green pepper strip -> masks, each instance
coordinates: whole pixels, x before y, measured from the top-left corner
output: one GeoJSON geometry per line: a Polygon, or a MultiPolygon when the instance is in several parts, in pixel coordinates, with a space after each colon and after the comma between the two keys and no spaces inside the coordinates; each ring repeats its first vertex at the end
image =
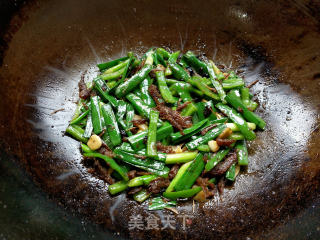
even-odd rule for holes
{"type": "Polygon", "coordinates": [[[153,61],[152,56],[150,53],[147,58],[146,63],[140,71],[139,71],[126,81],[122,83],[117,87],[115,91],[115,95],[119,98],[124,96],[128,94],[131,91],[146,78],[149,73],[152,69],[153,67],[152,65],[153,61]],[[151,64],[146,64],[149,63],[151,64]]]}
{"type": "Polygon", "coordinates": [[[237,125],[241,132],[247,140],[251,140],[255,139],[256,135],[255,134],[252,130],[250,130],[248,125],[246,121],[242,118],[242,116],[233,109],[228,106],[221,103],[218,103],[216,106],[220,111],[226,115],[237,125]]]}
{"type": "Polygon", "coordinates": [[[172,85],[173,88],[174,86],[177,92],[181,98],[183,102],[192,101],[193,99],[190,94],[189,90],[184,87],[187,86],[183,83],[179,83],[172,85]]]}
{"type": "Polygon", "coordinates": [[[176,63],[169,63],[169,66],[171,70],[174,77],[179,80],[183,80],[187,82],[190,78],[189,74],[178,64],[176,63]]]}
{"type": "Polygon", "coordinates": [[[174,207],[176,205],[176,201],[166,201],[164,202],[162,198],[163,197],[156,197],[152,199],[151,204],[152,205],[149,205],[148,209],[149,211],[156,210],[161,210],[165,208],[172,207],[174,207]]]}
{"type": "Polygon", "coordinates": [[[127,108],[127,105],[125,101],[121,100],[118,101],[118,106],[116,116],[117,121],[121,127],[122,129],[126,130],[127,128],[127,126],[124,120],[124,116],[125,116],[127,108]]]}
{"type": "Polygon", "coordinates": [[[127,182],[122,180],[123,181],[119,181],[111,185],[109,185],[108,189],[110,193],[110,194],[114,195],[120,192],[121,192],[125,191],[128,187],[127,182]]]}
{"type": "Polygon", "coordinates": [[[219,150],[206,164],[205,167],[205,171],[209,171],[215,167],[229,152],[230,150],[230,148],[226,148],[226,149],[219,150]]]}
{"type": "Polygon", "coordinates": [[[180,191],[174,192],[165,192],[164,191],[163,196],[169,199],[176,200],[174,199],[183,198],[187,198],[191,197],[195,195],[203,189],[200,187],[193,187],[195,188],[180,191]]]}
{"type": "Polygon", "coordinates": [[[118,100],[114,97],[108,94],[107,91],[109,90],[104,91],[103,88],[103,82],[99,77],[95,79],[94,80],[94,87],[95,89],[99,94],[104,101],[110,102],[110,103],[113,107],[117,107],[118,105],[118,100]]]}
{"type": "Polygon", "coordinates": [[[81,144],[81,148],[84,153],[93,153],[94,151],[89,148],[86,144],[82,143],[81,144]]]}
{"type": "Polygon", "coordinates": [[[163,71],[157,71],[156,73],[156,77],[158,85],[159,90],[162,96],[165,101],[165,102],[170,103],[175,103],[177,100],[172,96],[171,92],[168,87],[166,83],[165,76],[163,71]]]}
{"type": "Polygon", "coordinates": [[[242,134],[238,132],[233,132],[229,137],[228,135],[228,139],[239,140],[243,140],[244,138],[243,134],[242,134]]]}
{"type": "Polygon", "coordinates": [[[153,63],[156,67],[159,63],[156,53],[155,54],[155,51],[152,55],[153,59],[153,63]]]}
{"type": "Polygon", "coordinates": [[[104,118],[108,134],[109,134],[110,138],[111,141],[114,146],[121,144],[122,140],[119,128],[113,111],[111,106],[108,104],[104,104],[102,107],[102,114],[104,118]]]}
{"type": "Polygon", "coordinates": [[[192,135],[194,135],[198,133],[201,129],[201,127],[205,125],[207,123],[208,119],[205,119],[193,125],[192,127],[184,129],[182,132],[183,132],[183,135],[179,132],[172,133],[170,136],[172,140],[175,143],[184,140],[188,138],[192,135]]]}
{"type": "Polygon", "coordinates": [[[215,100],[220,100],[220,96],[212,92],[204,82],[202,77],[197,76],[193,76],[191,80],[189,80],[189,83],[198,88],[202,93],[211,98],[215,100]]]}
{"type": "Polygon", "coordinates": [[[197,151],[198,150],[202,152],[210,152],[210,146],[209,148],[208,144],[203,144],[205,145],[201,145],[197,147],[197,151]]]}
{"type": "Polygon", "coordinates": [[[191,161],[189,162],[187,162],[182,165],[179,169],[176,175],[172,180],[167,188],[165,192],[168,193],[173,191],[176,184],[182,177],[184,174],[184,173],[192,163],[191,161]]]}
{"type": "Polygon", "coordinates": [[[169,58],[168,61],[170,63],[176,63],[177,60],[180,54],[180,51],[175,51],[177,52],[172,53],[169,58]]]}
{"type": "Polygon", "coordinates": [[[128,186],[131,187],[135,187],[143,185],[147,185],[153,180],[159,177],[156,175],[142,175],[144,176],[139,176],[132,179],[128,182],[128,186]]]}
{"type": "Polygon", "coordinates": [[[123,68],[122,68],[115,72],[107,73],[102,73],[99,77],[105,81],[109,81],[118,79],[119,78],[121,77],[125,70],[124,66],[123,68]]]}
{"type": "Polygon", "coordinates": [[[91,115],[92,119],[93,131],[96,135],[97,134],[101,133],[103,129],[103,125],[102,124],[100,110],[99,102],[99,98],[98,96],[94,96],[92,97],[91,98],[91,115]]]}
{"type": "Polygon", "coordinates": [[[236,176],[235,172],[236,168],[236,163],[232,164],[230,168],[228,170],[225,175],[227,177],[225,178],[231,181],[234,181],[236,176]]]}
{"type": "Polygon", "coordinates": [[[174,187],[175,190],[178,191],[189,189],[190,189],[198,177],[199,177],[203,170],[205,166],[205,164],[203,160],[203,155],[202,153],[198,153],[198,154],[195,159],[194,159],[190,165],[186,170],[183,175],[176,183],[174,187]]]}
{"type": "Polygon", "coordinates": [[[117,147],[114,151],[115,155],[116,153],[116,158],[121,160],[127,163],[135,166],[139,168],[144,167],[145,167],[156,170],[163,170],[165,166],[166,165],[162,162],[153,160],[154,159],[147,159],[143,160],[139,158],[135,157],[135,154],[129,153],[122,150],[118,148],[117,147]]]}
{"type": "Polygon", "coordinates": [[[114,60],[104,63],[98,64],[97,65],[100,71],[104,70],[105,69],[110,68],[117,65],[118,64],[122,61],[124,61],[128,59],[130,57],[124,57],[114,60]]]}
{"type": "Polygon", "coordinates": [[[243,87],[244,85],[244,81],[240,78],[238,78],[230,79],[229,78],[225,80],[222,83],[223,89],[229,90],[230,89],[243,87]]]}
{"type": "Polygon", "coordinates": [[[144,189],[134,194],[133,197],[134,200],[141,203],[142,202],[146,200],[151,194],[152,193],[146,192],[148,191],[144,189]]]}
{"type": "MultiPolygon", "coordinates": [[[[230,105],[237,109],[241,108],[243,112],[242,114],[246,120],[247,120],[256,124],[260,129],[264,129],[266,125],[265,121],[254,113],[248,110],[248,109],[243,103],[235,94],[236,93],[229,93],[226,98],[226,99],[230,105]]],[[[250,140],[249,138],[248,140],[250,140]]]]}
{"type": "Polygon", "coordinates": [[[88,139],[84,137],[83,136],[84,130],[80,127],[76,125],[69,125],[66,130],[66,133],[70,134],[72,137],[84,143],[87,143],[88,139]]]}
{"type": "Polygon", "coordinates": [[[236,146],[235,147],[235,148],[237,152],[238,164],[241,166],[247,166],[248,164],[248,153],[246,145],[245,140],[244,140],[237,142],[236,146]]]}
{"type": "Polygon", "coordinates": [[[157,154],[156,141],[157,125],[159,117],[159,112],[152,109],[151,108],[150,115],[149,119],[150,118],[148,130],[147,149],[147,151],[146,152],[148,157],[155,157],[157,154]]]}
{"type": "Polygon", "coordinates": [[[162,48],[157,48],[157,50],[156,50],[158,54],[159,54],[165,59],[169,59],[170,55],[170,53],[164,49],[162,48]]]}
{"type": "Polygon", "coordinates": [[[91,113],[89,113],[86,124],[85,130],[83,136],[83,137],[88,138],[91,136],[93,130],[92,119],[91,113]]]}
{"type": "Polygon", "coordinates": [[[157,52],[159,51],[156,51],[155,55],[156,53],[156,57],[159,63],[163,65],[165,67],[167,67],[167,64],[162,55],[157,52]]]}
{"type": "Polygon", "coordinates": [[[126,110],[127,108],[126,115],[126,123],[127,129],[126,127],[126,132],[129,137],[132,136],[132,132],[130,130],[133,126],[132,119],[133,121],[134,113],[134,109],[132,105],[128,103],[127,104],[126,110]]]}
{"type": "MultiPolygon", "coordinates": [[[[129,137],[128,136],[128,140],[131,145],[135,150],[139,150],[145,147],[144,142],[145,137],[147,136],[148,130],[136,134],[129,137]]],[[[172,125],[168,122],[164,122],[162,126],[157,130],[157,135],[156,133],[157,139],[157,141],[160,141],[168,136],[173,132],[173,129],[172,125]]]]}
{"type": "Polygon", "coordinates": [[[87,116],[90,111],[90,109],[87,110],[77,117],[70,122],[70,125],[74,124],[78,124],[83,119],[87,116]]]}
{"type": "Polygon", "coordinates": [[[188,104],[187,107],[186,107],[181,111],[181,115],[184,116],[190,116],[194,114],[197,110],[197,106],[192,102],[188,104]]]}
{"type": "Polygon", "coordinates": [[[221,124],[206,133],[204,136],[201,136],[193,140],[186,144],[186,147],[190,150],[196,149],[198,146],[206,143],[211,140],[216,138],[219,134],[221,134],[224,129],[226,128],[225,124],[221,124]]]}
{"type": "Polygon", "coordinates": [[[123,180],[128,181],[129,179],[126,171],[120,166],[111,158],[99,153],[84,153],[84,156],[87,157],[101,158],[102,159],[114,170],[120,174],[122,176],[123,180]]]}
{"type": "Polygon", "coordinates": [[[126,95],[127,100],[132,104],[134,108],[138,111],[139,115],[140,115],[146,118],[149,118],[150,113],[151,109],[141,98],[136,95],[132,93],[128,93],[130,94],[126,95]]]}
{"type": "Polygon", "coordinates": [[[165,163],[167,164],[171,164],[184,163],[192,161],[197,155],[199,153],[196,151],[192,152],[186,152],[180,153],[168,154],[166,155],[166,159],[165,163]]]}
{"type": "Polygon", "coordinates": [[[184,57],[189,65],[198,73],[201,74],[209,74],[208,71],[206,64],[200,60],[190,51],[188,51],[184,56],[184,57]]]}
{"type": "Polygon", "coordinates": [[[189,67],[189,65],[184,56],[180,59],[179,65],[180,64],[184,69],[185,67],[185,69],[189,67]]]}
{"type": "Polygon", "coordinates": [[[116,72],[121,69],[125,67],[130,60],[130,59],[125,60],[127,61],[121,62],[119,64],[112,67],[103,72],[103,74],[107,74],[116,72]]]}
{"type": "Polygon", "coordinates": [[[148,75],[147,78],[143,80],[140,84],[141,93],[140,98],[150,107],[155,107],[156,105],[154,101],[150,95],[148,90],[150,85],[151,85],[152,80],[148,75]]]}
{"type": "Polygon", "coordinates": [[[212,62],[210,62],[207,66],[211,82],[213,86],[217,91],[218,94],[220,98],[223,103],[226,103],[225,99],[226,95],[225,91],[224,91],[222,86],[218,80],[217,81],[216,76],[213,70],[212,66],[212,62]]]}

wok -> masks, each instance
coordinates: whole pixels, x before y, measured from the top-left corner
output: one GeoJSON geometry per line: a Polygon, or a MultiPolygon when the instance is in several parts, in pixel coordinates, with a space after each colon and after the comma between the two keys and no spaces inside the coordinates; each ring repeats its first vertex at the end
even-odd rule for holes
{"type": "Polygon", "coordinates": [[[14,6],[9,0],[1,3],[1,15],[0,122],[1,150],[26,171],[34,183],[53,199],[81,218],[103,226],[105,230],[125,238],[176,239],[198,238],[205,239],[295,239],[318,238],[320,225],[319,210],[317,201],[320,191],[319,133],[320,83],[320,2],[314,1],[148,1],[141,0],[125,1],[45,0],[24,2],[16,1],[14,6]],[[90,174],[82,163],[78,143],[63,133],[72,115],[78,96],[77,83],[85,70],[88,78],[95,76],[97,63],[122,56],[129,50],[141,54],[152,46],[161,46],[176,50],[190,50],[203,54],[230,69],[241,69],[246,83],[260,80],[252,89],[261,104],[257,112],[268,122],[267,130],[258,133],[257,139],[249,145],[250,164],[237,179],[234,185],[226,189],[223,196],[194,206],[190,201],[182,202],[177,208],[180,214],[192,215],[192,223],[184,229],[182,219],[168,210],[153,213],[163,220],[164,216],[170,215],[174,222],[175,230],[168,228],[161,230],[129,230],[128,224],[130,217],[140,214],[145,218],[149,215],[145,204],[140,205],[122,195],[110,197],[107,190],[107,184],[90,174]]]}

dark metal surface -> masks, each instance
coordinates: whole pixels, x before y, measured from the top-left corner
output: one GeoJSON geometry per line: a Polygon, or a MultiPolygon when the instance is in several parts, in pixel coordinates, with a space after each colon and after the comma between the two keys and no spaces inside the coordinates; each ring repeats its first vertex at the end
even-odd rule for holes
{"type": "Polygon", "coordinates": [[[0,70],[0,114],[0,136],[6,152],[16,158],[32,177],[33,181],[54,199],[75,213],[114,232],[133,238],[160,238],[243,239],[247,238],[262,239],[289,239],[293,236],[303,239],[316,239],[319,232],[319,206],[315,202],[320,192],[319,132],[320,84],[320,48],[319,19],[313,9],[319,7],[316,2],[246,1],[240,2],[234,1],[197,2],[191,1],[94,1],[48,0],[26,6],[12,20],[7,45],[0,70]],[[107,192],[107,184],[89,174],[81,162],[81,156],[76,142],[63,134],[74,109],[77,98],[77,83],[83,71],[88,70],[88,77],[96,75],[95,63],[123,55],[130,49],[140,54],[152,46],[168,46],[174,50],[189,49],[202,53],[231,69],[242,69],[247,84],[258,78],[260,82],[252,88],[261,105],[257,112],[269,122],[266,131],[258,133],[258,138],[250,144],[250,164],[233,186],[226,190],[222,198],[216,198],[204,204],[196,204],[193,213],[192,202],[179,204],[178,213],[193,215],[192,224],[184,231],[181,219],[166,210],[163,214],[172,214],[176,230],[166,229],[159,231],[128,231],[129,217],[138,214],[147,215],[146,206],[127,199],[122,195],[111,198],[107,192]],[[309,227],[305,234],[295,234],[302,222],[309,227]],[[65,109],[52,115],[54,110],[65,109]]]}

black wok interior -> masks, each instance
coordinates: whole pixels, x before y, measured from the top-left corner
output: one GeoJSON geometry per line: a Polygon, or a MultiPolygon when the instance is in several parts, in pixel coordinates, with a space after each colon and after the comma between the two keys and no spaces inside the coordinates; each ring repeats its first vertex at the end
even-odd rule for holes
{"type": "MultiPolygon", "coordinates": [[[[39,209],[47,209],[55,216],[66,216],[68,223],[59,234],[49,230],[48,239],[68,239],[78,233],[85,238],[100,239],[108,236],[138,239],[185,239],[189,238],[214,239],[315,239],[320,235],[320,204],[318,199],[320,191],[319,133],[320,91],[320,27],[319,2],[310,1],[166,1],[125,1],[45,0],[40,2],[32,1],[14,6],[7,4],[0,5],[2,13],[2,28],[0,80],[0,120],[1,182],[0,201],[8,201],[12,198],[23,198],[24,195],[14,194],[21,189],[40,198],[39,209]],[[209,58],[229,69],[240,69],[247,84],[259,78],[259,83],[252,88],[260,104],[257,111],[268,123],[267,130],[257,133],[257,139],[249,145],[250,164],[238,177],[234,185],[227,189],[221,199],[217,197],[203,204],[196,203],[194,210],[190,201],[183,202],[176,208],[180,213],[193,215],[192,225],[183,231],[181,219],[166,209],[163,214],[171,214],[176,220],[176,230],[128,231],[129,216],[139,214],[147,216],[147,204],[140,205],[122,195],[109,197],[106,183],[91,175],[83,165],[78,143],[63,133],[72,116],[78,97],[77,84],[83,71],[89,79],[97,74],[96,64],[125,55],[129,50],[141,54],[152,46],[168,47],[173,50],[192,50],[209,58]],[[83,219],[88,229],[80,230],[83,219]],[[27,182],[18,185],[14,179],[27,182]]],[[[5,214],[0,219],[6,229],[10,229],[12,215],[4,210],[5,214]]],[[[0,234],[10,239],[11,235],[0,228],[0,234]]],[[[23,228],[30,230],[28,223],[15,223],[23,228]]],[[[39,222],[38,231],[44,231],[39,222]]],[[[160,218],[163,213],[156,212],[160,218]]]]}

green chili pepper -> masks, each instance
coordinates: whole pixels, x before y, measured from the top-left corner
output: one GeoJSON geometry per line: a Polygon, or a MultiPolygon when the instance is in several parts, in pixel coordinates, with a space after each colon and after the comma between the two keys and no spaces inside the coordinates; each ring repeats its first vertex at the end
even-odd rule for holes
{"type": "Polygon", "coordinates": [[[156,175],[142,175],[144,176],[139,176],[132,179],[128,182],[128,186],[131,187],[135,187],[143,185],[147,185],[153,180],[159,177],[156,175]]]}
{"type": "MultiPolygon", "coordinates": [[[[165,193],[168,193],[173,191],[176,184],[181,179],[185,172],[192,163],[191,161],[189,162],[187,162],[182,165],[179,169],[176,175],[172,180],[166,190],[165,193]]],[[[196,153],[195,157],[197,155],[196,153]]]]}
{"type": "Polygon", "coordinates": [[[152,193],[148,193],[147,190],[144,189],[140,191],[139,192],[134,194],[133,197],[134,200],[141,203],[142,202],[146,200],[151,194],[152,193]]]}
{"type": "Polygon", "coordinates": [[[144,80],[152,69],[153,68],[152,65],[153,61],[152,59],[152,55],[149,55],[147,58],[146,62],[142,69],[137,73],[132,76],[131,78],[126,81],[122,83],[116,88],[115,95],[120,98],[126,95],[131,91],[144,80]]]}
{"type": "Polygon", "coordinates": [[[118,64],[122,61],[124,61],[128,59],[130,57],[124,57],[114,60],[104,63],[98,64],[97,65],[100,71],[102,71],[102,70],[110,68],[117,65],[118,64]]]}
{"type": "Polygon", "coordinates": [[[127,109],[127,105],[125,101],[121,100],[118,101],[118,106],[116,116],[117,121],[121,127],[122,129],[126,130],[127,128],[127,126],[124,120],[124,117],[126,113],[127,109]]]}
{"type": "Polygon", "coordinates": [[[186,106],[188,107],[186,107],[181,111],[181,115],[184,116],[190,116],[194,114],[197,110],[197,109],[196,105],[192,102],[191,102],[186,106]]]}
{"type": "Polygon", "coordinates": [[[114,151],[114,152],[116,155],[115,157],[118,159],[123,161],[129,164],[139,168],[146,169],[142,167],[145,167],[150,169],[159,170],[163,170],[165,166],[166,165],[162,162],[153,160],[154,159],[141,159],[136,157],[135,154],[129,153],[122,150],[118,148],[117,147],[114,151]]]}
{"type": "Polygon", "coordinates": [[[126,127],[127,125],[126,134],[127,132],[128,136],[132,136],[132,134],[130,130],[133,126],[132,119],[133,121],[134,115],[134,109],[132,105],[128,103],[127,104],[126,110],[127,108],[126,115],[126,127]]]}
{"type": "Polygon", "coordinates": [[[176,63],[177,60],[180,54],[180,51],[175,51],[177,52],[172,53],[169,58],[168,61],[170,63],[176,63]]]}
{"type": "Polygon", "coordinates": [[[204,152],[210,152],[210,146],[209,148],[208,144],[203,144],[205,145],[199,145],[197,148],[197,150],[204,152]]]}
{"type": "Polygon", "coordinates": [[[81,148],[84,153],[90,153],[95,152],[89,148],[86,144],[82,143],[81,144],[81,148]]]}
{"type": "Polygon", "coordinates": [[[203,160],[203,155],[200,153],[198,153],[198,154],[195,159],[194,159],[190,165],[186,170],[183,175],[176,183],[174,187],[175,190],[178,191],[185,190],[191,188],[194,183],[198,177],[199,177],[202,172],[204,168],[205,164],[203,160]]]}
{"type": "Polygon", "coordinates": [[[220,98],[217,94],[213,93],[203,81],[201,77],[197,76],[193,76],[191,80],[189,80],[189,83],[196,87],[207,96],[215,100],[219,100],[220,98]]]}
{"type": "Polygon", "coordinates": [[[200,60],[190,51],[188,51],[184,56],[187,62],[196,72],[200,74],[204,74],[208,75],[209,74],[208,71],[206,64],[200,60]]]}
{"type": "Polygon", "coordinates": [[[77,124],[87,116],[90,111],[90,109],[87,110],[79,115],[77,118],[73,119],[70,123],[70,125],[77,124]]]}
{"type": "Polygon", "coordinates": [[[104,118],[108,134],[109,134],[111,141],[114,146],[121,144],[122,140],[119,128],[113,111],[110,105],[108,104],[104,104],[102,107],[102,114],[104,118]]]}
{"type": "Polygon", "coordinates": [[[148,89],[152,82],[152,80],[148,75],[147,78],[143,80],[140,84],[141,93],[140,97],[144,102],[146,104],[150,107],[155,107],[156,105],[154,101],[150,95],[148,89]]]}
{"type": "Polygon", "coordinates": [[[92,121],[91,112],[90,112],[87,119],[85,130],[83,136],[83,137],[88,138],[91,136],[93,129],[92,121]]]}
{"type": "Polygon", "coordinates": [[[169,59],[170,55],[170,53],[164,49],[162,48],[157,48],[157,50],[156,50],[158,54],[159,54],[165,59],[169,59]]]}
{"type": "MultiPolygon", "coordinates": [[[[146,138],[148,130],[136,134],[129,137],[128,136],[128,141],[135,150],[139,150],[145,147],[144,143],[144,139],[146,138]]],[[[162,126],[157,130],[157,135],[156,133],[157,139],[157,141],[160,141],[168,136],[173,132],[173,128],[171,124],[168,122],[164,122],[162,126]]]]}
{"type": "Polygon", "coordinates": [[[128,93],[130,94],[126,95],[127,100],[132,104],[134,108],[138,111],[139,115],[140,115],[146,118],[149,118],[150,113],[151,109],[145,102],[143,102],[141,98],[140,98],[136,95],[132,93],[128,93]]]}
{"type": "MultiPolygon", "coordinates": [[[[246,120],[247,120],[256,124],[260,129],[264,129],[266,125],[265,121],[254,113],[248,110],[247,108],[242,102],[235,94],[235,93],[230,92],[227,96],[226,99],[230,105],[231,104],[234,108],[238,109],[241,108],[243,113],[242,114],[246,120]]],[[[249,139],[247,140],[251,140],[253,139],[249,139]]]]}
{"type": "Polygon", "coordinates": [[[169,199],[176,200],[174,199],[183,198],[187,198],[191,197],[195,195],[203,189],[200,187],[193,187],[195,188],[180,191],[174,192],[165,192],[164,191],[163,196],[169,199]]]}
{"type": "Polygon", "coordinates": [[[159,117],[159,112],[152,109],[150,112],[150,118],[148,131],[147,148],[147,156],[152,157],[156,156],[157,154],[156,142],[157,124],[159,117]]]}
{"type": "Polygon", "coordinates": [[[212,66],[213,62],[211,60],[209,64],[207,64],[207,68],[209,73],[210,79],[213,86],[217,91],[220,98],[223,103],[226,103],[225,99],[226,95],[225,91],[224,91],[222,86],[218,80],[217,81],[216,76],[213,70],[212,66]]]}
{"type": "Polygon", "coordinates": [[[246,145],[245,140],[244,140],[237,142],[236,146],[235,147],[235,148],[237,152],[238,164],[241,166],[247,166],[248,164],[248,153],[246,145]]]}
{"type": "Polygon", "coordinates": [[[230,79],[229,78],[225,80],[222,83],[223,89],[229,90],[230,89],[243,87],[244,85],[244,81],[240,78],[238,78],[230,79]]]}
{"type": "Polygon", "coordinates": [[[189,74],[178,64],[176,63],[168,63],[174,77],[179,80],[183,80],[187,82],[190,78],[189,74]]]}
{"type": "Polygon", "coordinates": [[[209,171],[215,167],[229,152],[230,150],[230,148],[226,148],[226,149],[219,150],[212,158],[211,157],[207,163],[206,162],[205,169],[207,171],[209,171]]]}
{"type": "Polygon", "coordinates": [[[84,137],[83,136],[84,130],[80,127],[76,125],[69,125],[66,130],[66,133],[70,134],[71,136],[80,141],[84,143],[87,143],[88,139],[84,137]]]}
{"type": "Polygon", "coordinates": [[[165,208],[172,207],[174,207],[176,205],[176,201],[163,201],[162,197],[156,197],[152,199],[151,203],[148,208],[149,211],[154,210],[161,210],[165,208]]]}
{"type": "Polygon", "coordinates": [[[108,94],[107,93],[108,90],[104,91],[103,89],[103,85],[104,83],[99,77],[94,79],[94,87],[95,89],[99,94],[104,101],[109,102],[111,103],[113,107],[117,107],[118,105],[118,100],[114,97],[108,94]]]}
{"type": "Polygon", "coordinates": [[[127,182],[125,181],[119,181],[111,185],[109,185],[108,189],[110,193],[110,194],[114,195],[120,192],[121,192],[125,191],[128,187],[127,182]]]}
{"type": "Polygon", "coordinates": [[[196,157],[198,152],[196,151],[194,152],[186,152],[180,153],[168,154],[166,155],[166,159],[165,163],[167,164],[171,164],[184,163],[188,162],[192,160],[196,157]]]}
{"type": "Polygon", "coordinates": [[[103,129],[103,125],[102,125],[100,109],[99,102],[99,98],[98,96],[94,96],[92,97],[91,98],[91,114],[92,120],[93,130],[95,134],[99,134],[101,133],[103,129]]]}
{"type": "Polygon", "coordinates": [[[236,170],[235,172],[236,168],[236,163],[232,164],[231,166],[226,173],[226,179],[231,180],[229,181],[234,181],[236,176],[236,170]]]}
{"type": "Polygon", "coordinates": [[[172,140],[175,143],[184,140],[188,138],[192,135],[194,135],[201,131],[201,127],[205,125],[208,121],[208,119],[205,119],[200,122],[196,124],[189,128],[187,128],[182,131],[183,135],[182,136],[181,132],[172,133],[170,136],[172,140]]]}
{"type": "Polygon", "coordinates": [[[206,143],[211,140],[216,138],[219,134],[221,134],[226,127],[224,124],[220,124],[216,126],[216,127],[209,131],[203,136],[201,136],[193,140],[186,144],[186,147],[190,150],[196,149],[198,146],[206,143]]]}
{"type": "Polygon", "coordinates": [[[125,68],[122,68],[118,70],[119,71],[109,73],[105,73],[105,72],[100,75],[99,77],[105,81],[108,81],[115,80],[121,77],[125,70],[125,68]]]}
{"type": "Polygon", "coordinates": [[[251,130],[249,128],[247,123],[242,117],[242,116],[233,109],[228,106],[221,103],[219,103],[215,106],[222,112],[226,115],[237,125],[241,132],[247,140],[252,140],[256,138],[255,133],[251,130]]]}
{"type": "Polygon", "coordinates": [[[165,76],[163,71],[157,71],[156,74],[156,78],[158,83],[158,87],[161,94],[164,100],[168,103],[175,103],[177,101],[172,95],[166,83],[165,76]]]}

